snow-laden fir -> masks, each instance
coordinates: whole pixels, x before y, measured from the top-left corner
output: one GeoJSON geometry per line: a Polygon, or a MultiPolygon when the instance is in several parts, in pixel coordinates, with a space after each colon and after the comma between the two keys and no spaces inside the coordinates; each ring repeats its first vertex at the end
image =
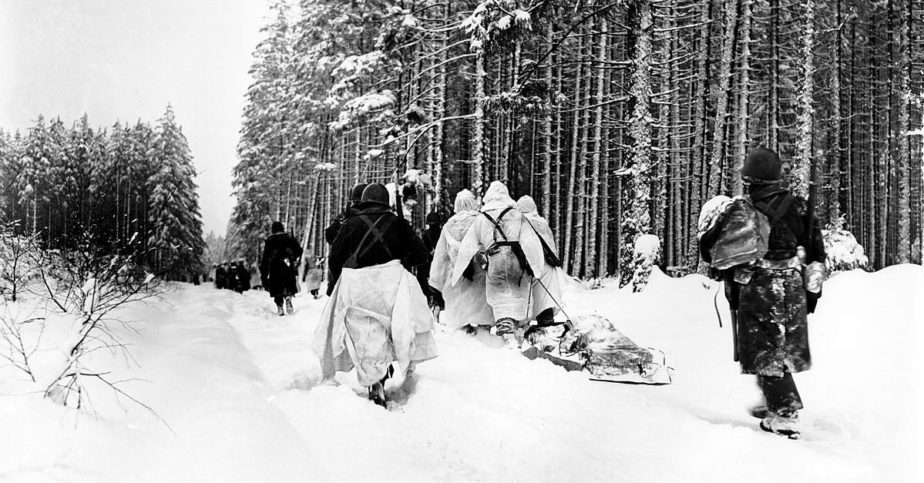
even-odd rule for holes
{"type": "MultiPolygon", "coordinates": [[[[814,369],[796,376],[807,408],[803,411],[804,439],[796,442],[762,432],[745,409],[760,399],[752,377],[740,375],[731,358],[731,333],[718,327],[715,313],[728,314],[718,285],[698,275],[672,280],[655,269],[644,293],[617,289],[612,280],[596,291],[573,285],[565,291],[571,314],[601,314],[641,345],[664,349],[674,370],[672,385],[655,387],[594,382],[542,360],[533,361],[457,331],[439,332],[440,357],[419,366],[415,391],[386,410],[367,401],[351,373],[338,376],[338,384],[318,384],[319,366],[307,347],[326,299],[296,298],[296,315],[278,318],[263,292],[239,294],[203,286],[175,284],[160,302],[132,306],[118,315],[138,331],[116,328],[138,362],[127,367],[121,360],[104,361],[130,394],[154,408],[169,426],[138,406],[100,390],[91,399],[98,417],[59,406],[34,394],[21,394],[28,385],[11,368],[0,369],[0,480],[9,481],[513,481],[749,481],[753,482],[920,481],[922,374],[924,268],[904,264],[873,273],[855,271],[838,274],[828,282],[817,312],[810,319],[814,369]]],[[[3,309],[30,311],[28,297],[3,309]]]]}

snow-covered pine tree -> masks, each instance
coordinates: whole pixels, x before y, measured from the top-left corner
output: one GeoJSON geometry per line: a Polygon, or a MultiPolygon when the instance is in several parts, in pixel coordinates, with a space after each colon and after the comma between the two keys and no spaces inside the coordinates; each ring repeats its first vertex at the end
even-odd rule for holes
{"type": "Polygon", "coordinates": [[[693,139],[691,157],[691,180],[688,195],[689,200],[687,214],[688,218],[688,266],[697,267],[699,258],[696,237],[689,235],[697,232],[697,217],[700,206],[706,199],[704,189],[707,185],[703,176],[707,165],[707,104],[709,96],[709,73],[711,45],[710,36],[712,21],[712,0],[699,2],[698,35],[695,42],[696,64],[694,79],[693,100],[693,128],[692,135],[693,139]]]}
{"type": "Polygon", "coordinates": [[[17,203],[15,193],[15,187],[16,177],[14,173],[17,172],[17,160],[22,159],[18,152],[18,148],[19,142],[15,140],[11,134],[7,131],[0,129],[0,222],[8,222],[17,218],[16,211],[17,203]]]}
{"type": "Polygon", "coordinates": [[[202,226],[195,181],[195,171],[187,141],[176,121],[172,107],[168,105],[164,116],[158,121],[155,138],[150,155],[154,163],[152,176],[146,181],[150,192],[148,215],[150,230],[147,235],[149,247],[152,251],[152,269],[171,280],[186,280],[202,271],[201,261],[205,245],[202,235],[202,226]]]}
{"type": "Polygon", "coordinates": [[[149,179],[155,174],[157,168],[156,161],[150,155],[153,151],[156,138],[154,130],[149,124],[139,121],[131,129],[131,141],[130,162],[128,166],[129,192],[130,201],[127,231],[129,240],[135,239],[140,260],[149,265],[149,258],[152,253],[149,249],[149,231],[154,228],[149,223],[149,212],[151,195],[149,179]]]}
{"type": "Polygon", "coordinates": [[[112,240],[114,247],[121,249],[131,236],[129,232],[130,217],[130,211],[132,203],[131,186],[129,177],[131,162],[132,139],[130,129],[120,123],[116,123],[111,126],[105,149],[105,171],[109,176],[109,185],[112,189],[100,190],[101,205],[97,208],[101,217],[106,220],[106,230],[101,235],[112,240]]]}
{"type": "Polygon", "coordinates": [[[749,128],[750,74],[751,51],[750,46],[751,42],[752,0],[741,0],[741,12],[739,20],[739,42],[740,50],[738,56],[738,91],[737,108],[734,127],[737,134],[736,147],[733,151],[733,159],[729,176],[731,183],[731,195],[743,195],[743,187],[739,173],[747,154],[751,135],[749,128]]]}
{"type": "Polygon", "coordinates": [[[908,133],[912,130],[910,109],[911,95],[911,78],[913,71],[910,54],[912,47],[908,36],[912,32],[910,0],[907,0],[910,8],[898,10],[899,25],[908,27],[898,29],[893,34],[893,40],[900,53],[897,68],[898,72],[897,115],[898,120],[896,141],[898,145],[896,152],[896,165],[897,189],[896,204],[897,243],[895,261],[899,263],[907,263],[911,261],[911,215],[910,198],[911,174],[909,167],[913,162],[911,158],[911,144],[912,140],[908,133]]]}
{"type": "MultiPolygon", "coordinates": [[[[598,234],[601,182],[601,173],[606,171],[601,167],[605,163],[603,159],[606,154],[602,148],[604,117],[604,97],[607,74],[606,69],[598,68],[596,79],[596,90],[594,98],[594,128],[592,138],[591,159],[592,169],[590,180],[591,186],[588,231],[588,246],[584,271],[587,277],[602,276],[604,270],[599,269],[597,238],[598,234]]],[[[599,66],[605,65],[607,58],[607,42],[609,34],[609,25],[606,18],[602,17],[599,21],[599,36],[597,60],[599,66]]]]}
{"type": "Polygon", "coordinates": [[[815,9],[814,0],[806,0],[803,5],[802,20],[802,43],[800,69],[800,86],[797,101],[798,118],[796,133],[797,137],[793,173],[790,183],[790,187],[795,194],[808,199],[809,185],[815,182],[810,176],[813,159],[813,151],[815,131],[814,90],[815,61],[814,57],[815,33],[815,9]]]}
{"type": "MultiPolygon", "coordinates": [[[[569,151],[569,164],[570,170],[568,178],[568,187],[566,192],[564,235],[564,242],[562,256],[563,266],[569,268],[573,272],[575,268],[571,265],[573,251],[578,251],[572,248],[572,240],[575,234],[574,207],[575,207],[577,183],[581,174],[578,170],[578,163],[580,156],[579,146],[580,128],[580,114],[584,79],[583,78],[583,65],[579,62],[575,67],[576,71],[574,78],[574,90],[571,129],[571,145],[569,151]]],[[[583,52],[585,35],[578,35],[578,52],[583,52]]]]}
{"type": "Polygon", "coordinates": [[[45,227],[47,210],[38,210],[41,203],[44,209],[50,188],[47,175],[51,165],[51,160],[57,155],[58,149],[43,116],[39,116],[34,126],[30,128],[23,142],[22,155],[20,170],[17,174],[17,189],[19,198],[18,203],[23,206],[23,229],[34,236],[38,236],[40,229],[45,227]]]}
{"type": "Polygon", "coordinates": [[[713,132],[712,154],[710,158],[709,169],[709,179],[707,195],[711,197],[719,194],[726,194],[729,188],[726,183],[729,176],[725,161],[726,157],[727,125],[729,98],[729,88],[731,81],[733,58],[736,48],[737,19],[740,0],[724,0],[724,18],[723,23],[724,29],[718,73],[718,80],[716,110],[713,132]]]}
{"type": "Polygon", "coordinates": [[[624,206],[625,215],[622,221],[623,229],[623,267],[622,280],[624,284],[632,282],[639,262],[634,255],[635,240],[644,235],[651,234],[651,151],[652,147],[651,134],[652,117],[650,104],[651,94],[651,58],[652,54],[651,35],[652,27],[651,4],[646,0],[637,0],[630,5],[629,24],[632,29],[634,43],[632,47],[633,69],[629,91],[633,104],[632,112],[629,119],[629,134],[632,141],[629,164],[624,170],[624,174],[631,187],[634,196],[630,196],[628,206],[624,206]]]}
{"type": "Polygon", "coordinates": [[[254,60],[250,70],[253,81],[247,91],[238,151],[238,164],[234,167],[232,183],[236,200],[227,235],[232,254],[252,260],[258,257],[270,223],[281,218],[283,208],[288,202],[282,195],[287,191],[291,194],[291,162],[295,157],[291,144],[293,137],[292,132],[304,129],[293,124],[292,99],[295,71],[292,53],[293,36],[290,31],[289,6],[286,1],[277,1],[272,5],[273,19],[261,31],[265,37],[254,50],[254,60]]]}

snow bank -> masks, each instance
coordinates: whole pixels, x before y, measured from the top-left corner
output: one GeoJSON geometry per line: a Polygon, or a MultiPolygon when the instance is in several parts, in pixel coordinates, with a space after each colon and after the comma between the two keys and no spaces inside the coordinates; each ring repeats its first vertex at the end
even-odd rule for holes
{"type": "Polygon", "coordinates": [[[157,410],[173,431],[136,406],[98,403],[101,418],[83,416],[28,395],[0,397],[0,477],[16,481],[352,481],[367,479],[391,481],[751,481],[755,482],[884,481],[920,481],[921,405],[922,341],[924,268],[900,265],[875,273],[847,272],[830,281],[810,323],[814,370],[795,376],[805,403],[803,441],[791,441],[761,432],[745,409],[760,398],[752,377],[741,375],[731,357],[731,339],[721,285],[696,274],[675,280],[654,269],[644,292],[617,289],[617,282],[591,292],[574,283],[564,289],[569,315],[602,314],[641,346],[662,348],[674,370],[673,385],[657,387],[599,383],[541,360],[533,361],[456,331],[439,333],[441,357],[419,366],[415,392],[387,411],[366,401],[352,374],[339,375],[337,384],[318,384],[319,367],[307,348],[325,300],[297,297],[294,317],[276,317],[269,297],[257,291],[241,294],[179,284],[163,303],[130,309],[141,332],[128,334],[138,365],[118,368],[119,376],[144,379],[129,383],[125,389],[157,410]],[[724,329],[717,326],[716,306],[725,319],[724,329]]]}

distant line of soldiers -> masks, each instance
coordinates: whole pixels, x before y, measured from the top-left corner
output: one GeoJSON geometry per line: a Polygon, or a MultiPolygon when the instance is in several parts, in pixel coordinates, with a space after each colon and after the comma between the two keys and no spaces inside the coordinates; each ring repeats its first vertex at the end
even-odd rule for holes
{"type": "Polygon", "coordinates": [[[254,263],[249,265],[243,258],[236,261],[226,262],[219,264],[213,264],[209,276],[217,289],[225,289],[232,290],[242,293],[253,288],[260,288],[259,274],[254,263]]]}

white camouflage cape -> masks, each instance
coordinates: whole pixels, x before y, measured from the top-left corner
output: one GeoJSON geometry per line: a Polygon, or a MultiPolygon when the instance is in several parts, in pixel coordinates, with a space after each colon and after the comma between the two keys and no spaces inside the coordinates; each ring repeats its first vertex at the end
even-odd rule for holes
{"type": "MultiPolygon", "coordinates": [[[[478,216],[463,239],[453,268],[450,283],[454,285],[458,284],[469,263],[476,254],[490,247],[497,241],[505,241],[498,233],[495,241],[495,225],[483,214],[489,214],[496,222],[505,209],[516,206],[506,187],[498,181],[493,181],[486,193],[484,199],[485,205],[481,210],[482,216],[478,216]]],[[[528,320],[531,278],[524,274],[521,278],[493,279],[489,272],[486,285],[486,297],[493,310],[495,320],[507,317],[520,321],[528,320]]],[[[498,221],[507,241],[518,242],[533,273],[542,274],[546,268],[541,243],[538,236],[529,226],[523,216],[517,209],[512,208],[498,221]]],[[[489,262],[489,271],[496,273],[510,272],[516,274],[515,259],[508,256],[492,258],[489,262]]]]}
{"type": "Polygon", "coordinates": [[[486,300],[485,273],[477,264],[473,264],[472,280],[464,278],[454,285],[450,281],[451,273],[457,259],[462,240],[474,222],[480,215],[477,202],[473,194],[467,190],[462,190],[456,196],[454,208],[455,214],[444,225],[438,242],[435,249],[430,271],[429,284],[441,292],[445,303],[445,308],[440,315],[440,321],[451,328],[458,328],[467,325],[493,325],[494,321],[491,309],[486,300]]]}
{"type": "Polygon", "coordinates": [[[383,378],[389,365],[397,360],[400,372],[405,373],[410,363],[431,359],[438,355],[435,341],[432,334],[433,316],[415,277],[405,270],[396,259],[384,264],[358,269],[344,268],[327,304],[313,338],[312,349],[320,359],[323,378],[330,379],[339,371],[346,372],[356,367],[360,385],[370,386],[383,378]]]}
{"type": "MultiPolygon", "coordinates": [[[[537,275],[532,287],[529,319],[533,319],[544,310],[551,308],[556,315],[561,310],[558,304],[562,303],[562,285],[567,275],[562,268],[546,265],[546,269],[537,275]]],[[[532,197],[524,195],[517,201],[516,205],[523,215],[529,226],[529,229],[534,231],[556,255],[559,255],[552,231],[547,221],[539,215],[536,204],[532,197]]]]}

